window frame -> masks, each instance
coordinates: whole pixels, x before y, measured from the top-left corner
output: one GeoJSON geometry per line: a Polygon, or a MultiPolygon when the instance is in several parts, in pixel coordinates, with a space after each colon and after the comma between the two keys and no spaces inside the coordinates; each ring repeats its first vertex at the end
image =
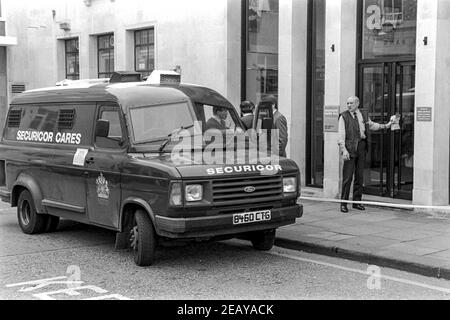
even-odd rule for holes
{"type": "Polygon", "coordinates": [[[66,39],[64,40],[65,52],[65,77],[66,79],[75,80],[79,80],[80,78],[80,74],[79,69],[80,71],[79,62],[79,39],[78,37],[76,38],[66,39]],[[68,57],[70,56],[75,56],[76,66],[76,70],[79,72],[70,73],[68,69],[68,57]],[[68,51],[68,43],[73,41],[76,41],[76,51],[68,51]]]}
{"type": "MultiPolygon", "coordinates": [[[[280,91],[278,87],[279,83],[279,58],[280,52],[279,46],[277,53],[270,53],[262,51],[254,51],[250,50],[249,30],[250,26],[249,22],[250,2],[252,0],[243,0],[241,6],[241,93],[241,101],[246,100],[254,100],[255,103],[259,103],[266,95],[273,95],[278,97],[280,91]],[[259,71],[264,70],[265,76],[263,76],[267,79],[273,80],[273,74],[276,73],[276,93],[262,92],[270,86],[269,81],[264,86],[260,83],[261,92],[256,91],[256,94],[260,93],[261,97],[252,98],[247,91],[248,77],[248,72],[250,69],[248,63],[248,54],[258,54],[276,56],[277,62],[277,70],[269,67],[259,71]]],[[[277,40],[279,42],[279,31],[278,29],[277,40]]],[[[279,11],[279,0],[275,0],[278,1],[278,9],[279,11]]],[[[280,18],[278,11],[278,19],[280,18]]]]}
{"type": "Polygon", "coordinates": [[[107,33],[109,34],[98,35],[97,38],[97,66],[98,78],[110,78],[113,72],[114,72],[115,64],[114,53],[115,55],[114,34],[115,33],[107,33]],[[108,70],[105,72],[100,72],[100,54],[104,52],[107,52],[108,54],[109,61],[108,66],[108,70]],[[107,38],[105,37],[109,37],[109,42],[108,40],[109,45],[108,48],[100,48],[100,42],[102,38],[107,38]],[[111,65],[111,56],[113,61],[112,66],[111,65]],[[112,40],[112,45],[111,43],[112,40]]]}
{"type": "Polygon", "coordinates": [[[137,72],[141,73],[142,77],[149,76],[154,69],[155,71],[155,29],[154,27],[150,27],[144,29],[134,30],[133,35],[134,33],[134,70],[137,72]],[[152,47],[153,53],[153,69],[138,69],[137,62],[137,49],[140,48],[144,48],[146,47],[147,49],[147,55],[149,58],[151,50],[152,47]],[[150,32],[149,35],[153,34],[153,42],[143,43],[137,44],[138,34],[142,32],[148,32],[146,31],[150,32]]]}
{"type": "Polygon", "coordinates": [[[95,119],[94,127],[93,132],[93,139],[92,137],[93,144],[96,149],[116,150],[120,151],[128,147],[128,137],[121,107],[116,105],[110,104],[97,104],[97,111],[95,119]],[[101,146],[97,145],[95,130],[97,120],[101,119],[101,114],[105,111],[112,111],[117,112],[119,118],[120,126],[122,134],[121,144],[119,144],[117,148],[115,147],[109,147],[101,146]]]}

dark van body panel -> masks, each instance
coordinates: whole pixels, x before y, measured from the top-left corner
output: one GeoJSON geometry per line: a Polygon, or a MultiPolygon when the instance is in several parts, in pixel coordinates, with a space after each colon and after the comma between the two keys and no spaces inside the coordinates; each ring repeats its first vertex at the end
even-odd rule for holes
{"type": "MultiPolygon", "coordinates": [[[[88,88],[52,88],[28,91],[15,97],[11,104],[11,109],[22,110],[22,115],[33,110],[33,116],[53,108],[61,114],[61,108],[74,107],[73,120],[83,138],[82,143],[31,142],[30,136],[21,136],[19,125],[5,126],[0,148],[0,162],[5,185],[0,187],[1,199],[8,199],[12,206],[17,206],[20,190],[26,189],[30,191],[38,214],[58,216],[80,222],[100,226],[123,233],[129,233],[131,218],[136,211],[143,210],[149,215],[157,235],[161,237],[180,239],[206,239],[264,230],[272,230],[284,225],[295,223],[295,219],[303,215],[303,207],[296,202],[299,195],[300,176],[297,164],[292,160],[283,158],[275,165],[250,164],[222,165],[210,165],[193,162],[177,163],[172,160],[170,153],[158,152],[165,140],[147,146],[145,141],[140,144],[133,142],[130,131],[129,108],[187,101],[191,106],[197,103],[227,108],[232,113],[236,113],[234,107],[216,91],[203,87],[191,85],[154,85],[143,83],[94,84],[88,88]],[[111,138],[105,135],[95,134],[97,123],[101,124],[104,119],[100,118],[101,106],[120,114],[119,128],[123,134],[117,145],[98,147],[96,138],[111,138]],[[236,215],[255,213],[270,212],[271,218],[252,223],[235,223],[236,215]],[[187,202],[185,188],[190,185],[202,185],[202,200],[187,202]],[[174,185],[180,186],[181,204],[171,204],[171,190],[174,185]],[[297,189],[293,191],[284,191],[285,179],[297,182],[297,189]],[[248,194],[247,188],[253,189],[248,194]],[[77,158],[81,153],[81,161],[77,158]]],[[[30,125],[24,131],[30,134],[40,130],[30,125]]],[[[60,132],[59,122],[51,132],[60,132]]],[[[146,121],[142,127],[148,126],[146,121]]]]}
{"type": "MultiPolygon", "coordinates": [[[[84,179],[84,169],[66,164],[73,158],[73,154],[68,150],[56,150],[47,145],[47,147],[26,145],[18,145],[14,147],[8,147],[5,145],[0,145],[0,152],[5,160],[6,166],[6,188],[11,191],[18,185],[18,181],[27,181],[26,184],[32,183],[36,185],[35,202],[38,212],[59,215],[81,222],[88,222],[86,215],[86,195],[84,179]],[[50,201],[48,206],[43,205],[46,201],[50,201]],[[64,204],[69,206],[64,210],[64,204]],[[56,206],[59,202],[62,206],[56,206]],[[71,206],[71,210],[66,210],[71,206]]],[[[24,183],[20,183],[20,185],[25,187],[24,183]]],[[[14,204],[13,200],[10,201],[14,204]]]]}

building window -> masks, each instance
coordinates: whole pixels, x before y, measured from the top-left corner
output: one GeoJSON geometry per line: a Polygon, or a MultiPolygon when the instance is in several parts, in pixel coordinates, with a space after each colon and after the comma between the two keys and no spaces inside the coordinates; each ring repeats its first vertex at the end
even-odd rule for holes
{"type": "Polygon", "coordinates": [[[154,37],[154,28],[148,29],[135,31],[135,71],[141,73],[142,77],[148,76],[154,70],[155,62],[155,58],[154,50],[155,52],[154,37]]]}
{"type": "Polygon", "coordinates": [[[65,63],[66,67],[66,79],[74,80],[78,80],[79,78],[79,42],[78,38],[74,39],[65,40],[65,55],[66,61],[65,63]]]}
{"type": "Polygon", "coordinates": [[[246,51],[244,72],[245,76],[245,92],[243,96],[247,99],[257,103],[263,99],[266,95],[278,95],[278,41],[279,5],[278,0],[245,0],[245,14],[246,19],[244,27],[246,31],[245,37],[243,38],[245,43],[243,47],[246,51]]]}
{"type": "Polygon", "coordinates": [[[415,55],[416,45],[416,40],[417,0],[363,0],[363,20],[361,25],[362,29],[362,59],[367,59],[388,58],[394,56],[402,56],[415,55]]]}
{"type": "Polygon", "coordinates": [[[310,0],[308,4],[311,35],[309,50],[309,57],[310,91],[308,117],[308,149],[307,179],[306,184],[317,187],[323,187],[324,169],[324,136],[323,132],[324,128],[323,118],[325,89],[325,28],[326,6],[326,0],[310,0]]]}
{"type": "Polygon", "coordinates": [[[111,77],[111,76],[114,71],[114,34],[107,34],[109,35],[98,36],[98,78],[107,78],[111,77]]]}

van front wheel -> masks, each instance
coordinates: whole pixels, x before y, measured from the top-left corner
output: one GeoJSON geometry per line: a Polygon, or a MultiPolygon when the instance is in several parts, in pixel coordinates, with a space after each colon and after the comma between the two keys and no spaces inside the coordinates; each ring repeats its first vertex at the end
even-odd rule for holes
{"type": "Polygon", "coordinates": [[[154,261],[156,248],[156,237],[152,222],[149,216],[145,211],[141,210],[137,210],[134,217],[134,221],[133,226],[130,232],[130,242],[132,250],[133,250],[135,263],[139,266],[147,266],[151,265],[154,261]]]}
{"type": "Polygon", "coordinates": [[[48,215],[42,215],[37,213],[32,195],[28,190],[25,190],[20,193],[18,201],[17,210],[18,219],[19,225],[22,231],[27,234],[36,234],[44,232],[47,226],[48,219],[48,215]]]}

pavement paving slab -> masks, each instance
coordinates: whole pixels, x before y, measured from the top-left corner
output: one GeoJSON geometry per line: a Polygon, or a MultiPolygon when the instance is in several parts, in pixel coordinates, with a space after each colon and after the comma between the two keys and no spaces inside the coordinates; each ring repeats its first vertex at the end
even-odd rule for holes
{"type": "Polygon", "coordinates": [[[367,236],[360,237],[362,236],[342,240],[339,244],[344,243],[349,243],[367,247],[370,248],[378,248],[385,247],[399,242],[396,240],[379,237],[375,235],[367,235],[367,236]]]}
{"type": "Polygon", "coordinates": [[[339,257],[398,269],[433,277],[450,279],[450,219],[445,219],[428,214],[407,210],[367,206],[365,211],[355,211],[349,206],[350,212],[346,214],[341,213],[337,204],[332,204],[321,201],[301,201],[303,208],[303,217],[297,220],[296,224],[277,229],[276,245],[288,248],[339,257]]]}

